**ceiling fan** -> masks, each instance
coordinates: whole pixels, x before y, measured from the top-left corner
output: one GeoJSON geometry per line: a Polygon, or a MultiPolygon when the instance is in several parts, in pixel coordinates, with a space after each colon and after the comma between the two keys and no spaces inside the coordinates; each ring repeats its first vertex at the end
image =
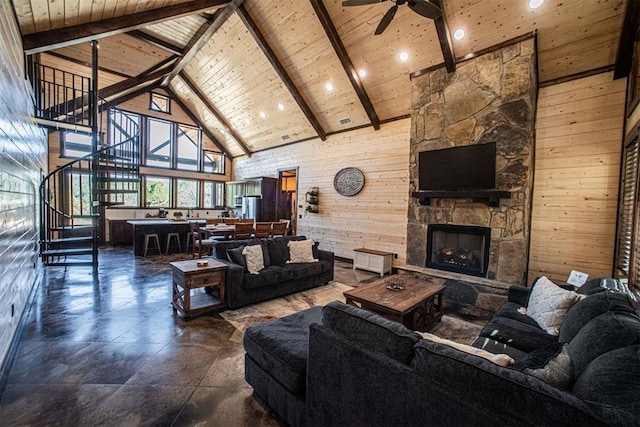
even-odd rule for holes
{"type": "MultiPolygon", "coordinates": [[[[394,4],[385,14],[378,25],[375,31],[375,35],[379,35],[386,29],[393,19],[399,6],[407,3],[410,9],[423,16],[430,19],[437,19],[443,14],[442,10],[437,6],[427,0],[391,0],[394,4]]],[[[356,6],[373,4],[382,2],[387,0],[344,0],[341,6],[356,6]]]]}

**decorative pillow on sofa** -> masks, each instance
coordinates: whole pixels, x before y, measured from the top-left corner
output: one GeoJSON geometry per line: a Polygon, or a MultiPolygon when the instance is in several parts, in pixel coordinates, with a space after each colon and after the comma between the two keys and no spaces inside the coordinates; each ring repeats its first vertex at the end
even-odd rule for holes
{"type": "Polygon", "coordinates": [[[246,270],[247,268],[245,257],[243,254],[244,246],[238,246],[238,247],[226,250],[228,260],[233,263],[240,265],[246,270]]]}
{"type": "Polygon", "coordinates": [[[297,263],[318,262],[318,259],[314,258],[313,253],[314,240],[301,240],[299,241],[292,241],[288,242],[289,252],[290,257],[288,263],[297,263]]]}
{"type": "Polygon", "coordinates": [[[434,342],[446,345],[463,352],[477,356],[485,359],[500,366],[509,367],[515,363],[513,358],[506,354],[494,354],[485,350],[467,345],[458,343],[450,340],[444,339],[432,334],[424,332],[418,332],[424,338],[434,342]]]}
{"type": "Polygon", "coordinates": [[[250,274],[259,274],[259,271],[264,268],[264,260],[261,245],[252,245],[250,246],[245,246],[242,253],[245,256],[247,268],[250,274]]]}
{"type": "Polygon", "coordinates": [[[527,315],[536,321],[539,326],[549,334],[556,336],[559,334],[559,328],[568,310],[581,299],[584,297],[572,291],[566,290],[557,285],[544,276],[541,276],[536,282],[531,292],[527,309],[527,315]]]}

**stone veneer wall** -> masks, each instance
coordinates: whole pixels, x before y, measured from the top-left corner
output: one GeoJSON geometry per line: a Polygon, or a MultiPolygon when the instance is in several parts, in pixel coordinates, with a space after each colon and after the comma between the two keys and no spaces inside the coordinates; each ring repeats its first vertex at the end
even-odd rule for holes
{"type": "Polygon", "coordinates": [[[512,192],[512,199],[501,199],[500,206],[494,208],[470,199],[431,199],[431,206],[421,206],[415,197],[409,200],[407,235],[407,264],[424,267],[426,263],[427,225],[432,224],[449,224],[482,226],[492,228],[488,278],[511,284],[524,284],[527,265],[531,198],[533,178],[534,129],[537,92],[537,82],[534,38],[529,38],[458,64],[455,73],[448,73],[442,68],[412,77],[412,120],[410,158],[410,191],[416,191],[418,186],[417,153],[421,151],[483,143],[496,142],[497,164],[496,189],[512,192]]]}

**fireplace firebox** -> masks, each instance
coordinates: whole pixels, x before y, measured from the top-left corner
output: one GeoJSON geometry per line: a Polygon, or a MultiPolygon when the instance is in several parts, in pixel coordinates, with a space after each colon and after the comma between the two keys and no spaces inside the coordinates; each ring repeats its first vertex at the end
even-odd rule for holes
{"type": "Polygon", "coordinates": [[[491,237],[491,229],[486,227],[453,225],[447,224],[429,224],[427,232],[427,254],[426,267],[487,278],[487,272],[489,260],[489,249],[491,237]]]}

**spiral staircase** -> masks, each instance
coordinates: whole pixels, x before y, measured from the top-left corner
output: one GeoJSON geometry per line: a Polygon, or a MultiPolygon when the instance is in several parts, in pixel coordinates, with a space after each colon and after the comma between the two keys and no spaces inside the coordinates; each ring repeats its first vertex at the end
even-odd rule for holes
{"type": "Polygon", "coordinates": [[[103,239],[104,211],[106,207],[124,204],[125,195],[139,192],[140,181],[139,169],[140,161],[140,133],[139,124],[124,112],[97,97],[96,73],[92,79],[36,63],[30,63],[29,72],[35,98],[35,120],[43,126],[53,129],[77,132],[91,139],[91,153],[70,161],[43,176],[40,186],[40,256],[45,265],[98,267],[98,251],[103,239]]]}

